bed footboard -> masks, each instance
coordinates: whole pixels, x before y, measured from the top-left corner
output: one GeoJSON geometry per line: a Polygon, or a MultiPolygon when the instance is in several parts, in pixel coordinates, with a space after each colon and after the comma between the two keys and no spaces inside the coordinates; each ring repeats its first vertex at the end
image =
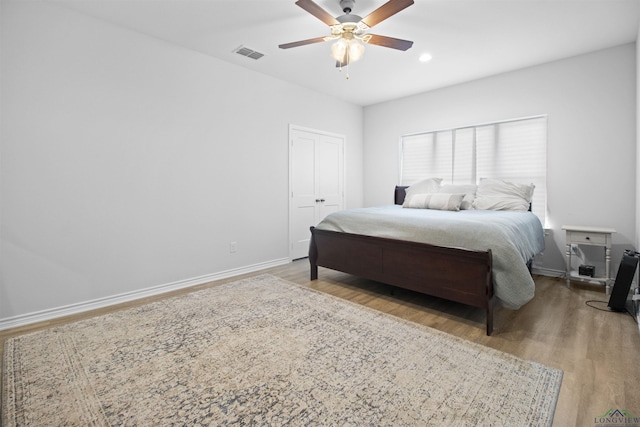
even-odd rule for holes
{"type": "Polygon", "coordinates": [[[494,294],[491,276],[492,260],[491,250],[479,251],[457,248],[450,248],[421,243],[321,230],[311,227],[311,240],[309,252],[310,272],[311,281],[318,279],[318,266],[324,267],[426,294],[485,309],[487,335],[491,335],[493,327],[494,294]]]}

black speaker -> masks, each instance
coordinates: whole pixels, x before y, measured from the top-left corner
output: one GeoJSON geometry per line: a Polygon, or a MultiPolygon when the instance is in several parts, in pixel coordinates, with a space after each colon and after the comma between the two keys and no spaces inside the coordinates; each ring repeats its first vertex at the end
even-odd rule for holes
{"type": "Polygon", "coordinates": [[[622,258],[616,277],[609,301],[608,307],[615,311],[625,311],[625,306],[631,285],[638,263],[638,259],[640,253],[629,250],[626,250],[622,258]]]}

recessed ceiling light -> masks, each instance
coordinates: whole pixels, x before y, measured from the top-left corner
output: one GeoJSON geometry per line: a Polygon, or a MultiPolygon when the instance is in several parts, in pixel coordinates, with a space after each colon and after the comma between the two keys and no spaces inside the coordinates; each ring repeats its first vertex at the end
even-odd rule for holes
{"type": "Polygon", "coordinates": [[[419,60],[421,62],[427,62],[431,60],[432,58],[432,56],[428,53],[424,53],[420,55],[419,60]]]}

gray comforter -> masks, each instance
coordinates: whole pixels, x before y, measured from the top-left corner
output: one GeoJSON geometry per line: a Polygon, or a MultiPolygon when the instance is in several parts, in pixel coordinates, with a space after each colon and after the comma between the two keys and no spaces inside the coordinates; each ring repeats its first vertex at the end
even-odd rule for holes
{"type": "Polygon", "coordinates": [[[533,298],[535,289],[533,280],[526,266],[527,261],[544,250],[544,233],[539,219],[530,212],[494,211],[478,210],[444,211],[424,209],[410,209],[396,205],[390,206],[345,210],[330,214],[318,224],[317,229],[336,231],[426,243],[441,246],[483,250],[491,249],[493,257],[493,276],[495,296],[502,305],[508,308],[517,309],[533,298]]]}

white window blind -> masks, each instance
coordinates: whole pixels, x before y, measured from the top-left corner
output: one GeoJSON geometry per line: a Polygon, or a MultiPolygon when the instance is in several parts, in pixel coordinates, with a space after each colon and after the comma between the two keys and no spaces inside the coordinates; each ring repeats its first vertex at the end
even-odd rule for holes
{"type": "Polygon", "coordinates": [[[443,183],[465,184],[472,183],[478,184],[480,178],[492,178],[526,184],[533,183],[535,187],[532,203],[533,211],[545,225],[546,211],[546,167],[547,121],[546,115],[531,118],[517,119],[410,135],[401,137],[401,185],[410,185],[422,179],[433,177],[443,178],[443,183]]]}
{"type": "Polygon", "coordinates": [[[454,184],[466,184],[476,181],[475,170],[475,165],[476,161],[475,156],[476,149],[475,138],[475,130],[472,128],[459,129],[452,132],[454,138],[453,153],[454,161],[451,182],[454,184]]]}
{"type": "Polygon", "coordinates": [[[445,133],[443,136],[441,132],[435,132],[404,137],[402,143],[403,160],[401,185],[409,185],[427,177],[424,172],[429,170],[432,176],[440,176],[451,175],[452,162],[451,137],[445,133]]]}

